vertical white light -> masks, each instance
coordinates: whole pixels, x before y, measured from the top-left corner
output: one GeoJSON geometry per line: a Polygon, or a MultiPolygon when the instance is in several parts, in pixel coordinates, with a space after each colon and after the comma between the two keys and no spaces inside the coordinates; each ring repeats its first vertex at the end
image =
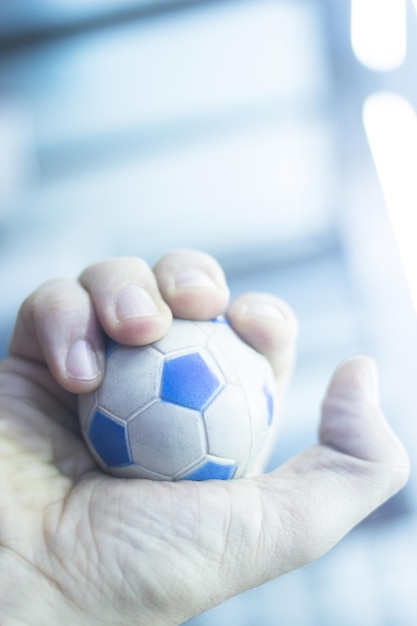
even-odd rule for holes
{"type": "Polygon", "coordinates": [[[408,284],[415,307],[417,310],[417,115],[410,103],[404,97],[391,93],[378,93],[367,98],[363,110],[363,117],[365,129],[398,246],[408,284]]]}
{"type": "Polygon", "coordinates": [[[0,101],[0,215],[13,209],[16,205],[29,184],[34,174],[33,139],[30,116],[28,112],[20,103],[12,101],[8,102],[0,101]]]}
{"type": "Polygon", "coordinates": [[[406,0],[351,0],[351,41],[355,55],[362,64],[375,71],[386,71],[395,69],[403,64],[406,54],[406,0]]]}

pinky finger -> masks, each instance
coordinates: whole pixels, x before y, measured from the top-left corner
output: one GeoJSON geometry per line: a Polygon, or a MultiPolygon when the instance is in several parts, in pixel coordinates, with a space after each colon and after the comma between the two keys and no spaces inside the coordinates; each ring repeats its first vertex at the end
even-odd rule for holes
{"type": "Polygon", "coordinates": [[[295,314],[286,302],[270,294],[257,292],[250,292],[239,297],[230,305],[227,315],[235,331],[255,349],[268,359],[277,378],[277,382],[281,385],[287,381],[292,373],[295,359],[298,330],[298,324],[295,314]]]}

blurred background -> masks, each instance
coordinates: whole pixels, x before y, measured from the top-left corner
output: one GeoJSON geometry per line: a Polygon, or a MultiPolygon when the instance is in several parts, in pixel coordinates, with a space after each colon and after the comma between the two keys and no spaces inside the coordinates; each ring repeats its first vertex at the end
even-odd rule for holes
{"type": "MultiPolygon", "coordinates": [[[[331,373],[341,360],[355,353],[370,353],[379,364],[383,405],[393,426],[405,442],[414,464],[417,456],[417,244],[417,2],[402,0],[37,0],[1,0],[0,11],[0,354],[5,355],[14,319],[21,300],[44,280],[59,275],[75,276],[89,263],[113,255],[140,255],[151,264],[170,247],[191,246],[211,252],[223,263],[234,295],[246,290],[266,290],[287,299],[300,318],[299,358],[271,468],[315,441],[321,401],[331,373]]],[[[213,626],[416,626],[417,622],[417,487],[414,473],[408,486],[363,523],[318,563],[233,599],[188,624],[213,626]]]]}

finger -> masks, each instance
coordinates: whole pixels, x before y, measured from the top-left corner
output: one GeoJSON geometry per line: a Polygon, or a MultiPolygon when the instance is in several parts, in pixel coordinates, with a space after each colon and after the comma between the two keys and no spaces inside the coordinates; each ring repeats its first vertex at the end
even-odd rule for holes
{"type": "Polygon", "coordinates": [[[104,369],[103,337],[90,298],[83,288],[77,282],[64,279],[48,281],[27,298],[20,309],[10,347],[10,355],[46,363],[51,373],[61,386],[74,393],[85,392],[97,386],[101,380],[104,369]]]}
{"type": "Polygon", "coordinates": [[[335,373],[324,402],[320,430],[320,444],[309,449],[268,476],[260,477],[257,481],[262,493],[264,530],[265,559],[270,550],[271,569],[269,575],[273,577],[317,559],[374,510],[399,490],[406,482],[409,472],[409,461],[404,448],[388,424],[378,404],[375,381],[375,368],[369,359],[358,357],[345,362],[335,373]],[[270,531],[274,528],[278,531],[275,536],[270,531]],[[267,544],[269,533],[271,545],[267,544]]]}
{"type": "Polygon", "coordinates": [[[80,282],[89,293],[93,301],[97,316],[106,334],[121,343],[132,345],[145,345],[161,338],[169,329],[172,318],[171,311],[161,296],[153,273],[149,266],[141,259],[135,257],[127,258],[112,259],[92,265],[83,272],[80,277],[80,282]]]}
{"type": "Polygon", "coordinates": [[[294,365],[296,349],[296,341],[298,333],[298,324],[295,314],[286,302],[270,294],[251,292],[238,297],[228,308],[227,316],[234,330],[253,347],[268,358],[280,384],[280,388],[289,379],[294,365]]]}
{"type": "Polygon", "coordinates": [[[344,454],[368,461],[388,460],[392,454],[396,457],[402,446],[387,421],[379,405],[378,373],[374,361],[367,357],[361,356],[346,360],[334,374],[322,407],[322,418],[319,432],[321,444],[344,454]]]}
{"type": "Polygon", "coordinates": [[[161,258],[155,266],[154,270],[162,296],[171,309],[175,317],[180,318],[198,320],[205,320],[212,319],[225,311],[229,297],[229,292],[223,271],[215,259],[209,255],[198,251],[184,249],[171,252],[161,258]]]}
{"type": "Polygon", "coordinates": [[[222,488],[215,483],[200,486],[201,492],[198,502],[200,519],[203,529],[207,526],[209,533],[200,532],[201,554],[210,554],[211,562],[217,563],[210,573],[213,579],[205,578],[205,582],[214,592],[211,598],[214,604],[316,560],[332,547],[357,524],[402,487],[407,479],[409,471],[408,457],[403,447],[387,424],[376,401],[370,375],[366,372],[369,362],[364,358],[352,360],[342,366],[334,376],[324,405],[321,430],[322,442],[304,452],[273,472],[255,479],[231,481],[222,488]],[[213,542],[218,550],[216,561],[213,552],[213,542]]]}
{"type": "Polygon", "coordinates": [[[294,486],[286,496],[292,498],[295,535],[291,536],[293,541],[300,542],[304,533],[304,543],[298,543],[302,547],[301,558],[306,563],[317,558],[331,547],[357,524],[405,485],[409,472],[409,461],[405,449],[389,425],[379,405],[376,368],[372,360],[365,357],[355,357],[344,362],[335,372],[323,403],[319,445],[308,450],[276,472],[275,476],[294,486]]]}

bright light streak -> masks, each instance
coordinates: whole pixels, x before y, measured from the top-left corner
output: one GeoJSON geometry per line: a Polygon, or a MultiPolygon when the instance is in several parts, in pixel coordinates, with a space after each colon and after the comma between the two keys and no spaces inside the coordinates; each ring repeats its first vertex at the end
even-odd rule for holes
{"type": "Polygon", "coordinates": [[[363,119],[370,147],[395,235],[414,306],[417,311],[417,115],[410,103],[401,96],[390,93],[379,93],[369,97],[365,102],[363,110],[363,119]]]}
{"type": "Polygon", "coordinates": [[[375,71],[387,71],[395,69],[403,64],[406,54],[406,0],[351,0],[351,41],[355,55],[362,64],[375,71]]]}
{"type": "Polygon", "coordinates": [[[33,138],[30,114],[19,102],[0,102],[0,215],[4,212],[12,210],[29,183],[33,170],[33,138]]]}

